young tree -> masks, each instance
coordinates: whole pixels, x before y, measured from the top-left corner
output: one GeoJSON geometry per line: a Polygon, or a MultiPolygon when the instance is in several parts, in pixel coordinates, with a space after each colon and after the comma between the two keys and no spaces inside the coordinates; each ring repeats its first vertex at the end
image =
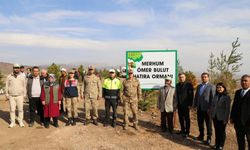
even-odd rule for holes
{"type": "Polygon", "coordinates": [[[55,74],[56,78],[57,82],[60,76],[60,66],[55,64],[56,63],[53,63],[47,68],[49,75],[50,73],[55,74]]]}
{"type": "Polygon", "coordinates": [[[178,68],[178,72],[184,72],[184,70],[181,64],[180,65],[180,60],[178,58],[177,62],[178,68]]]}
{"type": "Polygon", "coordinates": [[[190,82],[193,86],[195,89],[197,87],[198,83],[196,77],[192,71],[185,71],[184,73],[186,76],[186,81],[190,82]]]}
{"type": "Polygon", "coordinates": [[[237,38],[235,42],[234,40],[232,43],[232,49],[229,54],[227,54],[223,51],[221,52],[219,56],[215,57],[211,52],[210,58],[208,62],[209,63],[208,67],[208,71],[212,76],[212,82],[214,83],[223,82],[227,87],[230,94],[233,94],[235,89],[237,86],[237,80],[235,79],[234,78],[235,73],[240,71],[240,68],[242,65],[241,61],[244,55],[236,50],[240,47],[239,38],[237,38]]]}

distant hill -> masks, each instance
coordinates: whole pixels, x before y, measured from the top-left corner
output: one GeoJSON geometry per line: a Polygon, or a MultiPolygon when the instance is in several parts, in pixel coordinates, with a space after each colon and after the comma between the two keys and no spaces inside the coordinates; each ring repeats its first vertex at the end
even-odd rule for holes
{"type": "MultiPolygon", "coordinates": [[[[73,68],[77,68],[82,64],[84,68],[86,68],[91,65],[95,66],[98,69],[104,69],[115,68],[119,68],[123,66],[121,65],[120,67],[119,65],[113,66],[107,64],[101,63],[72,63],[68,64],[57,64],[64,68],[68,69],[69,70],[73,68]]],[[[12,63],[0,62],[0,71],[5,75],[6,75],[12,72],[13,63],[12,65],[12,63]]],[[[45,65],[41,65],[38,67],[42,68],[46,68],[52,64],[43,64],[45,65]]],[[[25,68],[30,67],[29,65],[26,65],[25,68]]]]}
{"type": "Polygon", "coordinates": [[[0,62],[0,71],[5,75],[6,75],[12,72],[12,70],[13,64],[10,63],[0,62]]]}

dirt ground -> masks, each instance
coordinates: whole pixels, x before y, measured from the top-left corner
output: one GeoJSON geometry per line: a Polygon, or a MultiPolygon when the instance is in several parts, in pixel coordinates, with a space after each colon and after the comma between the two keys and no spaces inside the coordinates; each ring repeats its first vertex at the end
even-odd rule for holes
{"type": "MultiPolygon", "coordinates": [[[[189,138],[185,139],[178,135],[171,135],[167,133],[162,133],[159,126],[160,122],[160,117],[159,113],[145,112],[139,112],[139,120],[140,130],[138,131],[130,127],[128,131],[124,131],[122,128],[122,107],[117,108],[119,113],[118,125],[115,129],[111,127],[103,127],[102,123],[97,126],[92,125],[86,126],[83,125],[83,102],[81,102],[79,109],[79,121],[75,127],[65,127],[65,120],[62,116],[59,123],[60,127],[55,129],[52,125],[49,129],[46,129],[37,123],[31,128],[27,125],[29,113],[27,104],[25,104],[25,123],[26,127],[22,128],[17,126],[12,129],[8,128],[9,120],[9,105],[8,101],[1,100],[0,103],[0,150],[42,150],[48,149],[59,150],[131,150],[156,150],[164,149],[181,150],[198,149],[205,150],[210,148],[193,139],[198,135],[197,121],[196,121],[193,112],[192,114],[191,135],[189,138]]],[[[237,149],[235,134],[231,124],[227,128],[227,138],[225,146],[225,150],[233,150],[237,149]]],[[[103,122],[104,114],[104,110],[103,101],[101,101],[99,106],[100,122],[103,122]]]]}

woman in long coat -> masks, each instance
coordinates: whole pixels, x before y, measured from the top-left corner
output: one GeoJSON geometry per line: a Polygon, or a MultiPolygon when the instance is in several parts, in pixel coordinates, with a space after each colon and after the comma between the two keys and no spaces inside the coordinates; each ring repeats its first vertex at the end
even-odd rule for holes
{"type": "Polygon", "coordinates": [[[59,85],[55,82],[55,75],[50,73],[48,82],[44,82],[46,83],[42,86],[41,96],[41,100],[44,107],[44,112],[45,124],[44,122],[45,128],[49,128],[50,120],[51,116],[53,119],[53,124],[55,127],[59,127],[58,124],[58,118],[60,114],[59,109],[60,111],[60,106],[62,98],[61,90],[59,85]]]}

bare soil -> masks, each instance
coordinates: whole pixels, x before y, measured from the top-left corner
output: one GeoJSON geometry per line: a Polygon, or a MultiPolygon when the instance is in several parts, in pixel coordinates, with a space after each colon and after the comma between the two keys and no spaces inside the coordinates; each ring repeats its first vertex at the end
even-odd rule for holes
{"type": "MultiPolygon", "coordinates": [[[[160,113],[154,109],[147,112],[139,112],[139,120],[140,130],[136,131],[132,126],[126,131],[123,130],[122,125],[122,118],[123,116],[121,107],[118,108],[119,116],[117,128],[112,128],[111,126],[103,127],[104,110],[103,101],[101,101],[99,107],[100,107],[99,114],[100,114],[99,127],[92,124],[85,126],[83,124],[84,120],[83,107],[83,101],[79,106],[79,119],[76,126],[65,127],[65,121],[66,121],[64,117],[60,117],[59,128],[55,128],[51,125],[49,129],[46,129],[37,122],[32,128],[28,127],[28,119],[29,117],[28,104],[25,104],[24,111],[25,109],[25,127],[21,129],[18,125],[12,129],[8,128],[9,120],[9,102],[1,99],[0,104],[0,150],[43,150],[47,149],[60,150],[123,150],[158,150],[164,149],[179,150],[200,149],[202,150],[211,149],[210,147],[206,146],[200,142],[196,141],[194,137],[198,136],[198,131],[196,118],[194,112],[191,113],[192,119],[191,130],[191,134],[189,138],[185,139],[176,134],[172,135],[168,133],[162,133],[159,126],[160,122],[160,113]]],[[[227,137],[225,147],[226,150],[233,150],[237,149],[235,133],[231,124],[227,128],[227,137]]]]}

